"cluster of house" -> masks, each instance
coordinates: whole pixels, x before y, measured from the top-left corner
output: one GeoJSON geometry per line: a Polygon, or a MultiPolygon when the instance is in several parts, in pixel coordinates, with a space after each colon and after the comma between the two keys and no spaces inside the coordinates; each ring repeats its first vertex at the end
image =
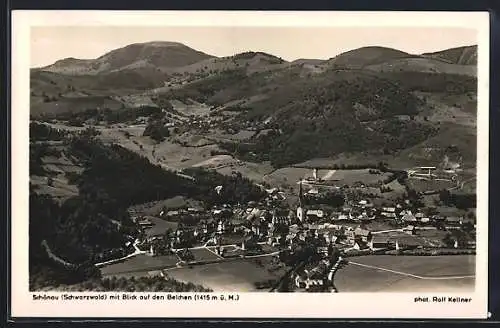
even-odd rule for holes
{"type": "Polygon", "coordinates": [[[297,216],[301,222],[319,222],[323,221],[336,222],[348,221],[355,222],[363,222],[367,223],[376,220],[392,221],[400,225],[427,226],[443,227],[447,230],[459,229],[466,224],[472,225],[475,229],[476,224],[475,219],[461,216],[445,216],[436,214],[432,214],[421,211],[412,212],[412,210],[408,208],[407,203],[397,205],[393,207],[377,207],[366,200],[359,201],[345,206],[339,211],[334,211],[328,212],[320,207],[310,207],[306,208],[300,207],[297,210],[297,216]]]}
{"type": "Polygon", "coordinates": [[[342,265],[344,259],[341,257],[335,260],[331,258],[325,258],[319,261],[318,263],[306,265],[306,267],[295,274],[293,281],[296,288],[303,289],[307,292],[337,292],[337,291],[333,283],[335,274],[342,265]]]}
{"type": "Polygon", "coordinates": [[[185,123],[184,121],[184,125],[190,128],[201,129],[214,129],[218,127],[224,122],[225,118],[221,115],[217,116],[213,116],[209,115],[210,116],[198,117],[189,117],[185,123]]]}
{"type": "Polygon", "coordinates": [[[366,200],[352,202],[337,211],[324,206],[302,206],[302,200],[296,211],[276,205],[282,200],[278,189],[269,189],[267,200],[258,204],[250,202],[247,206],[233,206],[225,205],[207,210],[195,207],[168,211],[161,211],[157,217],[142,217],[136,221],[145,230],[145,240],[149,242],[160,239],[165,239],[165,232],[169,231],[170,248],[189,247],[193,244],[219,245],[223,243],[224,236],[232,235],[230,244],[241,244],[241,249],[250,249],[259,242],[266,242],[270,245],[292,248],[295,243],[313,238],[321,248],[331,243],[342,244],[355,249],[407,248],[419,246],[414,237],[409,239],[407,235],[413,235],[417,229],[443,227],[448,230],[459,229],[467,224],[475,229],[475,220],[463,217],[431,215],[422,211],[412,212],[407,203],[399,204],[393,207],[378,207],[366,200]],[[398,238],[388,238],[381,234],[375,234],[362,227],[374,220],[393,221],[400,234],[398,238]],[[353,229],[353,223],[359,226],[353,229]]]}
{"type": "Polygon", "coordinates": [[[210,245],[217,245],[221,243],[224,235],[229,234],[242,237],[238,241],[243,249],[248,249],[257,242],[271,239],[275,235],[283,232],[292,224],[292,217],[289,210],[280,209],[234,208],[226,206],[207,211],[197,208],[191,208],[165,212],[161,211],[159,216],[131,216],[144,232],[144,242],[151,244],[156,240],[163,240],[168,239],[170,248],[179,248],[188,247],[195,243],[210,245]]]}
{"type": "Polygon", "coordinates": [[[420,243],[415,242],[413,238],[407,236],[415,235],[415,226],[409,226],[401,229],[401,234],[390,238],[384,237],[380,237],[369,230],[361,227],[354,227],[337,224],[326,223],[324,224],[306,224],[301,226],[293,225],[289,227],[289,232],[283,237],[279,235],[273,236],[272,243],[282,245],[290,249],[301,243],[316,243],[320,252],[325,252],[330,244],[342,245],[348,248],[356,249],[360,250],[365,249],[370,249],[372,250],[394,248],[395,249],[417,247],[420,243]]]}
{"type": "Polygon", "coordinates": [[[414,213],[410,210],[405,208],[399,204],[395,207],[383,207],[379,213],[379,218],[392,219],[397,222],[415,225],[424,226],[428,225],[429,226],[435,225],[444,226],[448,230],[458,229],[465,224],[470,224],[475,227],[476,223],[474,219],[457,216],[448,216],[426,213],[419,211],[414,213]]]}

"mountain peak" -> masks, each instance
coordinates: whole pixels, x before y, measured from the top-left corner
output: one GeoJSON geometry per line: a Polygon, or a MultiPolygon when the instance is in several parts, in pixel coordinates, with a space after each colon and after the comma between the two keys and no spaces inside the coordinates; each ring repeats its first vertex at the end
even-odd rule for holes
{"type": "Polygon", "coordinates": [[[329,59],[329,63],[338,66],[345,66],[355,68],[360,68],[367,65],[375,64],[395,59],[403,58],[413,56],[405,52],[391,48],[380,46],[366,46],[359,48],[342,53],[333,58],[329,59]]]}
{"type": "Polygon", "coordinates": [[[44,70],[63,74],[74,75],[92,75],[126,69],[134,69],[143,67],[164,68],[172,68],[186,66],[214,56],[209,55],[191,48],[179,42],[159,41],[151,41],[153,42],[135,43],[110,51],[96,59],[88,60],[79,60],[72,58],[66,58],[42,69],[44,70]]]}
{"type": "Polygon", "coordinates": [[[134,46],[138,46],[149,47],[147,46],[154,47],[189,47],[184,44],[179,42],[167,41],[151,41],[147,42],[134,43],[125,47],[134,46]]]}

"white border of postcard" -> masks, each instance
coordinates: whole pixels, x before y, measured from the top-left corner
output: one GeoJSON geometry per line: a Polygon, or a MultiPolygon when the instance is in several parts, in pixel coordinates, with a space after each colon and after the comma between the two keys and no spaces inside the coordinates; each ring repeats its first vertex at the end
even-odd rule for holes
{"type": "MultiPolygon", "coordinates": [[[[488,259],[488,212],[489,68],[489,14],[485,12],[274,12],[235,12],[193,11],[189,12],[93,11],[13,11],[12,16],[12,144],[12,194],[11,247],[12,252],[11,287],[11,316],[16,317],[187,317],[308,318],[487,318],[488,259]],[[445,293],[437,295],[430,293],[360,293],[317,294],[311,293],[240,293],[238,302],[124,301],[117,302],[87,301],[34,301],[28,287],[28,193],[29,178],[28,159],[30,26],[64,26],[68,25],[91,26],[101,25],[132,26],[211,26],[321,27],[362,26],[421,27],[455,27],[476,29],[478,33],[478,116],[477,197],[477,244],[475,293],[445,293]],[[416,296],[454,296],[472,298],[470,303],[414,303],[416,296]]],[[[49,295],[60,295],[63,293],[45,293],[49,295]]]]}

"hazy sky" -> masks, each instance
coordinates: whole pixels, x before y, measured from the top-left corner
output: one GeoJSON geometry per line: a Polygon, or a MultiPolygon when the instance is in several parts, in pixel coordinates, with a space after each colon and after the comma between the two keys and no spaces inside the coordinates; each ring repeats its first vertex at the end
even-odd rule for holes
{"type": "Polygon", "coordinates": [[[246,51],[263,51],[290,61],[301,58],[328,59],[342,52],[365,46],[385,46],[415,54],[441,50],[454,47],[477,44],[477,31],[473,29],[442,27],[317,27],[193,27],[167,27],[73,26],[46,26],[31,28],[31,67],[39,67],[51,64],[60,59],[71,57],[86,59],[96,58],[111,50],[135,43],[153,41],[176,41],[203,52],[217,56],[227,56],[246,51]]]}

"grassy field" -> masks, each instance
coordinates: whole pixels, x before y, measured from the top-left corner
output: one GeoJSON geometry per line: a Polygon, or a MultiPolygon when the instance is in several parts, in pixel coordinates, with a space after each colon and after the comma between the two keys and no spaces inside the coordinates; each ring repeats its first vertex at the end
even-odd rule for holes
{"type": "Polygon", "coordinates": [[[139,255],[118,263],[109,265],[101,268],[102,275],[125,275],[123,274],[134,275],[144,273],[150,271],[152,271],[174,266],[179,260],[176,255],[159,256],[155,257],[146,255],[139,255]]]}
{"type": "Polygon", "coordinates": [[[258,265],[257,260],[245,259],[213,264],[194,266],[187,268],[172,269],[165,272],[168,276],[181,281],[191,282],[197,284],[201,284],[216,291],[231,291],[248,292],[257,291],[254,285],[254,282],[272,279],[278,279],[281,272],[270,272],[263,266],[258,265]]]}
{"type": "Polygon", "coordinates": [[[417,235],[429,243],[435,243],[437,247],[438,246],[442,247],[445,246],[443,240],[445,237],[447,233],[446,231],[434,229],[435,230],[419,230],[417,235]]]}
{"type": "Polygon", "coordinates": [[[457,291],[474,290],[475,279],[471,277],[475,272],[475,256],[465,255],[441,256],[403,256],[376,255],[350,258],[350,264],[338,272],[335,279],[335,283],[340,292],[420,292],[457,291]],[[397,272],[389,272],[384,270],[392,270],[397,272]],[[438,277],[442,279],[431,279],[438,277]],[[459,277],[461,279],[450,279],[459,277]],[[414,277],[409,275],[419,276],[414,277]]]}
{"type": "Polygon", "coordinates": [[[380,221],[376,220],[378,221],[368,222],[370,223],[366,224],[367,229],[371,231],[382,231],[386,230],[395,229],[393,225],[392,225],[388,222],[380,221]]]}
{"type": "Polygon", "coordinates": [[[218,171],[216,172],[227,175],[231,175],[233,171],[240,172],[244,176],[255,182],[260,183],[267,180],[265,179],[266,175],[273,171],[272,166],[268,163],[259,163],[241,162],[241,164],[232,166],[227,166],[216,170],[218,171]]]}
{"type": "MultiPolygon", "coordinates": [[[[46,194],[52,196],[52,197],[61,201],[79,194],[78,186],[75,184],[70,184],[68,178],[68,174],[80,174],[83,170],[83,166],[74,163],[63,154],[59,156],[46,156],[41,158],[42,166],[45,171],[49,173],[42,176],[30,175],[30,183],[34,186],[37,193],[40,194],[46,194]],[[52,177],[50,185],[48,179],[49,174],[52,177]]],[[[54,148],[62,150],[59,146],[50,146],[54,148]]]]}
{"type": "Polygon", "coordinates": [[[230,140],[235,141],[241,141],[250,139],[250,138],[256,134],[256,132],[255,131],[245,130],[241,130],[238,132],[234,134],[229,134],[225,133],[222,131],[217,130],[210,134],[212,138],[219,139],[226,141],[230,140]]]}
{"type": "Polygon", "coordinates": [[[388,163],[391,168],[398,169],[405,169],[411,167],[415,165],[412,161],[406,158],[402,157],[397,157],[389,155],[374,154],[362,153],[354,153],[350,154],[339,154],[339,155],[327,158],[315,158],[299,164],[296,166],[312,168],[326,166],[337,164],[338,165],[348,165],[371,164],[377,163],[381,161],[388,163]]]}
{"type": "Polygon", "coordinates": [[[145,215],[158,215],[163,209],[170,210],[174,210],[182,208],[195,207],[200,207],[203,205],[202,202],[182,196],[177,196],[172,198],[133,206],[132,208],[137,211],[137,213],[145,215]]]}
{"type": "Polygon", "coordinates": [[[461,191],[465,192],[466,193],[476,193],[476,186],[477,182],[475,179],[471,179],[471,180],[464,181],[461,191]]]}
{"type": "MultiPolygon", "coordinates": [[[[382,181],[390,176],[390,173],[370,174],[368,169],[362,169],[358,170],[335,170],[333,174],[328,174],[329,178],[326,180],[338,180],[342,184],[346,184],[350,185],[356,182],[361,182],[365,184],[372,184],[377,182],[382,181]]],[[[322,175],[319,176],[322,177],[322,175]]]]}
{"type": "Polygon", "coordinates": [[[477,100],[475,96],[463,94],[459,95],[450,95],[437,93],[413,92],[417,97],[424,99],[429,106],[425,106],[420,114],[422,116],[427,116],[428,121],[439,122],[450,122],[475,128],[477,119],[477,100]]]}
{"type": "Polygon", "coordinates": [[[269,183],[272,185],[276,185],[297,186],[297,181],[311,177],[312,177],[312,169],[297,168],[287,167],[288,168],[283,168],[276,170],[269,174],[264,177],[264,181],[269,183]]]}
{"type": "Polygon", "coordinates": [[[408,183],[410,187],[418,192],[431,191],[436,190],[436,191],[453,187],[456,185],[454,182],[449,181],[431,180],[410,179],[409,178],[408,183]]]}
{"type": "Polygon", "coordinates": [[[236,160],[230,155],[218,155],[210,158],[194,165],[193,164],[194,167],[215,168],[225,166],[236,166],[237,164],[237,160],[236,160]]]}
{"type": "Polygon", "coordinates": [[[54,198],[62,201],[74,196],[77,196],[79,193],[78,187],[75,185],[69,184],[68,180],[62,175],[58,175],[52,178],[52,185],[49,186],[47,177],[36,176],[32,175],[30,178],[30,182],[35,188],[36,194],[44,194],[49,195],[54,198]]]}
{"type": "Polygon", "coordinates": [[[222,258],[215,254],[215,248],[213,247],[209,249],[211,250],[200,248],[202,249],[195,249],[191,250],[191,254],[192,253],[194,257],[194,261],[208,261],[217,260],[222,258]]]}
{"type": "MultiPolygon", "coordinates": [[[[395,242],[397,239],[401,245],[407,243],[419,245],[425,247],[444,247],[445,245],[443,239],[448,232],[435,229],[418,229],[415,235],[410,235],[400,231],[383,232],[376,235],[380,237],[385,237],[390,239],[395,242]]],[[[386,230],[396,229],[393,227],[386,230]]]]}
{"type": "Polygon", "coordinates": [[[439,206],[437,207],[437,211],[440,215],[447,216],[456,216],[461,217],[459,216],[464,216],[468,213],[467,212],[466,210],[459,209],[455,207],[445,206],[439,206]]]}
{"type": "MultiPolygon", "coordinates": [[[[385,179],[391,175],[389,173],[375,174],[370,174],[368,169],[350,170],[330,170],[320,169],[317,173],[318,178],[328,181],[336,182],[337,185],[351,185],[357,182],[368,184],[376,183],[385,179]]],[[[313,178],[313,169],[292,167],[286,167],[275,171],[265,177],[265,180],[270,183],[276,185],[288,185],[296,187],[297,183],[300,179],[313,178]]]]}
{"type": "Polygon", "coordinates": [[[203,116],[209,114],[210,111],[210,107],[204,104],[199,103],[195,101],[188,101],[188,103],[184,103],[179,101],[173,101],[171,102],[175,110],[186,115],[191,116],[189,115],[198,116],[203,116]]]}
{"type": "Polygon", "coordinates": [[[111,142],[116,143],[130,150],[145,156],[170,168],[177,169],[187,168],[206,160],[211,157],[211,152],[215,150],[219,150],[216,145],[209,145],[198,147],[186,147],[174,142],[167,140],[159,144],[155,144],[149,137],[142,137],[144,128],[124,128],[120,130],[125,130],[132,134],[131,138],[126,138],[125,134],[116,128],[112,129],[99,129],[102,134],[98,137],[106,142],[111,142]],[[153,156],[153,149],[154,151],[154,159],[153,156]]]}
{"type": "Polygon", "coordinates": [[[150,216],[152,217],[147,218],[152,222],[153,226],[150,228],[145,230],[146,237],[147,236],[152,236],[150,237],[157,236],[158,234],[162,235],[169,229],[170,229],[175,232],[178,226],[178,223],[176,222],[167,221],[160,218],[150,216]]]}

